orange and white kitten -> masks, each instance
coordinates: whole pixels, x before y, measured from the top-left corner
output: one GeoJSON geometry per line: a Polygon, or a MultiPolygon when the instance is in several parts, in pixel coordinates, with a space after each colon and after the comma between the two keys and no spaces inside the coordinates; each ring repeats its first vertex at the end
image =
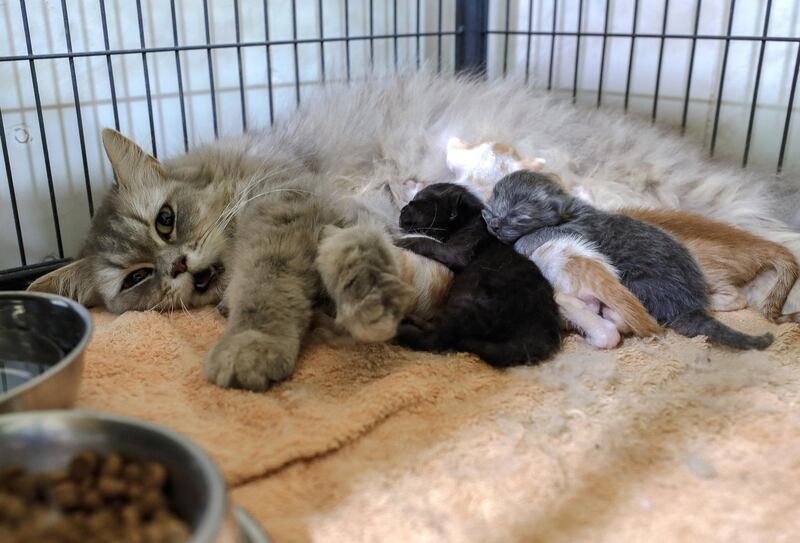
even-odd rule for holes
{"type": "Polygon", "coordinates": [[[698,215],[674,210],[634,209],[621,209],[620,212],[662,228],[684,244],[700,266],[710,289],[711,308],[716,311],[730,311],[744,308],[749,305],[760,312],[772,322],[800,322],[800,312],[783,315],[782,310],[787,297],[798,278],[798,264],[791,252],[783,246],[727,224],[714,221],[698,215]],[[751,283],[762,280],[775,281],[763,302],[754,301],[747,296],[751,283]]]}
{"type": "MultiPolygon", "coordinates": [[[[588,343],[600,348],[611,348],[619,344],[622,334],[631,333],[642,336],[659,334],[663,330],[648,313],[635,296],[620,283],[618,272],[592,244],[582,239],[566,237],[545,243],[530,256],[554,288],[562,316],[568,324],[584,333],[588,343]]],[[[471,145],[452,137],[447,144],[447,165],[456,178],[454,182],[465,186],[485,201],[490,195],[495,184],[506,175],[522,169],[541,171],[546,167],[543,159],[524,160],[511,146],[495,142],[487,142],[471,145]]]]}

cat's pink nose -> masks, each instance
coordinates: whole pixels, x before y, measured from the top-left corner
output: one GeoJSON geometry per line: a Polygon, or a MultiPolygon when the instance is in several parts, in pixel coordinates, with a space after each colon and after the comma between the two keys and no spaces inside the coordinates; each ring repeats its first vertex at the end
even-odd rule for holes
{"type": "Polygon", "coordinates": [[[186,261],[186,257],[182,256],[173,262],[171,270],[171,274],[172,278],[175,278],[182,273],[188,271],[188,267],[186,261]]]}

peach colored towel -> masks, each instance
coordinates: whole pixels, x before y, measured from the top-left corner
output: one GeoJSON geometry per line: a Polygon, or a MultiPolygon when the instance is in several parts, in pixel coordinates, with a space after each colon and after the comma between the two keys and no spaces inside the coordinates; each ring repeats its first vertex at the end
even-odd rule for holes
{"type": "Polygon", "coordinates": [[[670,333],[664,340],[627,340],[623,347],[610,353],[591,350],[577,337],[567,339],[563,354],[541,366],[495,371],[469,355],[440,356],[408,352],[392,345],[316,345],[307,348],[292,379],[263,394],[218,389],[201,380],[201,357],[225,324],[212,310],[166,315],[133,312],[118,317],[95,311],[96,333],[89,350],[79,405],[142,417],[181,431],[204,446],[221,465],[236,501],[246,507],[277,541],[698,541],[800,541],[800,325],[772,326],[751,311],[719,315],[727,323],[751,333],[773,330],[777,341],[767,353],[735,353],[709,348],[702,339],[687,340],[670,333]]]}

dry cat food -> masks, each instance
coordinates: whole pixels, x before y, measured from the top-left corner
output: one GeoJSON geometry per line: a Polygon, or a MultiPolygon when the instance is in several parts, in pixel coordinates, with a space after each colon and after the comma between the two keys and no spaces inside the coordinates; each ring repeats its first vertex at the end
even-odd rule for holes
{"type": "Polygon", "coordinates": [[[165,491],[168,475],[166,468],[161,463],[133,461],[116,454],[101,455],[93,452],[83,452],[73,457],[66,470],[32,473],[21,467],[11,467],[0,470],[0,543],[103,543],[114,542],[147,543],[183,543],[190,538],[189,526],[171,511],[165,491]]]}

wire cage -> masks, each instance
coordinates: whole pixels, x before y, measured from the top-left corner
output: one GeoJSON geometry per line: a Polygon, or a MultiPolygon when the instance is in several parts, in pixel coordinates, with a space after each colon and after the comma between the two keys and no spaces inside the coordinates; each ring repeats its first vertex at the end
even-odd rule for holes
{"type": "Polygon", "coordinates": [[[335,81],[350,81],[427,64],[442,73],[483,72],[488,78],[515,77],[588,105],[610,107],[675,127],[695,138],[712,156],[785,173],[800,169],[791,152],[798,139],[792,117],[800,58],[799,1],[694,0],[298,0],[63,0],[52,2],[0,2],[0,30],[7,36],[0,46],[0,133],[5,179],[0,194],[0,288],[18,288],[76,254],[99,198],[114,180],[104,159],[98,132],[109,125],[132,137],[156,156],[174,155],[209,139],[267,126],[299,105],[314,88],[335,81]]]}

